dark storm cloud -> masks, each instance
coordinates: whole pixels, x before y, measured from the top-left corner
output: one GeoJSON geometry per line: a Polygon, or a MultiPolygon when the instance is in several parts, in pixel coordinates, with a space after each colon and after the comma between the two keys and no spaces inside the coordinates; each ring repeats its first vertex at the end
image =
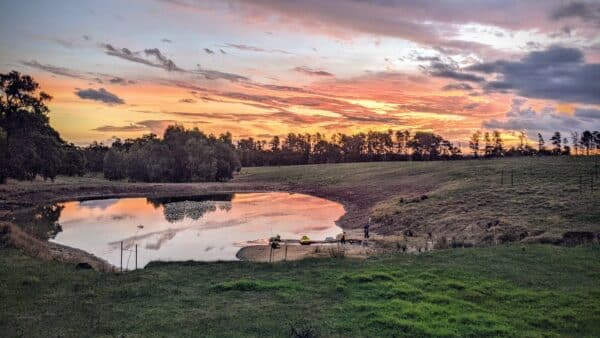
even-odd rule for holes
{"type": "Polygon", "coordinates": [[[45,71],[53,74],[58,75],[74,78],[84,79],[85,77],[77,71],[63,67],[46,64],[42,64],[34,60],[29,61],[21,61],[20,64],[33,68],[45,71]]]}
{"type": "Polygon", "coordinates": [[[306,66],[300,66],[294,68],[294,71],[307,75],[312,76],[321,76],[328,77],[335,76],[331,73],[323,70],[313,69],[306,66]]]}
{"type": "Polygon", "coordinates": [[[96,101],[101,102],[112,105],[124,104],[126,102],[114,94],[109,92],[103,88],[97,90],[90,88],[88,89],[77,89],[75,93],[79,97],[83,99],[96,101]]]}
{"type": "Polygon", "coordinates": [[[448,91],[452,90],[456,90],[469,91],[474,89],[472,86],[467,83],[462,82],[460,83],[454,83],[446,85],[443,88],[442,86],[442,90],[448,91]]]}
{"type": "Polygon", "coordinates": [[[531,52],[519,61],[512,61],[500,60],[493,62],[477,64],[467,69],[471,71],[487,74],[495,74],[499,76],[499,80],[489,82],[484,86],[489,91],[501,91],[514,90],[521,96],[556,100],[566,102],[576,102],[592,104],[600,104],[600,64],[585,63],[583,54],[579,49],[559,47],[551,47],[544,51],[531,52]]]}

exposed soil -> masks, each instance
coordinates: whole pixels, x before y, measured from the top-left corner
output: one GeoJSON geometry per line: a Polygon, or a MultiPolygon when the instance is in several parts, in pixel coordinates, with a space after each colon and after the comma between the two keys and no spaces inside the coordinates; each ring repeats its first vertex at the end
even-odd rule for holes
{"type": "MultiPolygon", "coordinates": [[[[273,262],[286,260],[290,261],[308,258],[341,258],[345,257],[354,258],[365,258],[375,252],[372,247],[363,246],[359,244],[348,244],[343,246],[336,244],[328,244],[326,245],[288,245],[286,254],[286,249],[284,245],[277,249],[273,250],[271,260],[273,262]]],[[[270,262],[270,246],[266,245],[254,245],[240,249],[236,256],[241,260],[257,262],[270,262]]]]}
{"type": "Polygon", "coordinates": [[[82,250],[38,239],[26,233],[18,227],[9,222],[0,222],[0,247],[7,248],[15,248],[19,249],[30,256],[39,258],[45,260],[54,260],[69,264],[72,264],[79,268],[90,269],[107,272],[112,272],[116,269],[110,264],[102,259],[82,250]]]}

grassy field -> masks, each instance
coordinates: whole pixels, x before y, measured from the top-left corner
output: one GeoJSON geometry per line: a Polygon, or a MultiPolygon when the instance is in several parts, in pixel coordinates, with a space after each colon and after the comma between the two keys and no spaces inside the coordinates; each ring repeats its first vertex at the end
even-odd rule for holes
{"type": "Polygon", "coordinates": [[[566,231],[600,231],[600,176],[595,176],[600,158],[586,157],[547,157],[543,158],[518,158],[494,160],[440,162],[408,162],[362,163],[287,167],[249,168],[235,181],[244,182],[277,182],[293,187],[311,187],[319,193],[331,198],[346,201],[350,208],[349,217],[354,216],[354,207],[365,215],[371,215],[378,224],[380,233],[389,234],[409,229],[418,234],[431,233],[435,235],[454,236],[476,242],[499,242],[520,240],[525,237],[559,237],[566,231]],[[592,192],[590,172],[594,174],[595,188],[592,192]],[[580,175],[582,179],[582,192],[579,185],[580,175]],[[428,199],[420,200],[421,195],[426,195],[428,199]]]}
{"type": "Polygon", "coordinates": [[[204,264],[198,263],[155,263],[145,269],[122,275],[100,273],[89,270],[75,270],[72,266],[35,260],[12,250],[0,250],[0,328],[2,336],[210,336],[273,336],[282,337],[297,333],[312,333],[319,336],[600,336],[600,247],[571,248],[538,245],[456,249],[420,255],[381,256],[365,260],[333,259],[267,264],[237,262],[204,264]]]}

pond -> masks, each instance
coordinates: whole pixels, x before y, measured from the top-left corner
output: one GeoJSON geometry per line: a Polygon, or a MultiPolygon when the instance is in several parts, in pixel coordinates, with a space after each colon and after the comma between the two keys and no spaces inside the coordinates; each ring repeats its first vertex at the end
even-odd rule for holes
{"type": "Polygon", "coordinates": [[[138,267],[142,267],[152,260],[173,261],[195,260],[200,261],[236,260],[236,253],[243,246],[267,243],[269,237],[279,235],[285,239],[299,239],[303,234],[314,240],[323,240],[328,237],[334,237],[343,231],[334,222],[344,214],[343,206],[328,200],[307,195],[276,192],[264,193],[241,193],[172,198],[131,198],[103,199],[65,202],[42,208],[33,218],[39,222],[49,216],[48,236],[50,241],[84,250],[108,261],[115,266],[120,267],[121,242],[125,250],[123,254],[123,267],[134,268],[135,255],[132,251],[138,245],[138,267]]]}

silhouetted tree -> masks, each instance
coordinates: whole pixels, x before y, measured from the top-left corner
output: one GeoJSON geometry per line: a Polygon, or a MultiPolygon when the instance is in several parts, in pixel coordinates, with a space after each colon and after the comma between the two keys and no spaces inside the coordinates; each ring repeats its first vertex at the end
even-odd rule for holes
{"type": "Polygon", "coordinates": [[[493,150],[492,154],[496,157],[500,157],[504,155],[504,147],[500,132],[498,131],[493,131],[493,150]]]}
{"type": "Polygon", "coordinates": [[[594,145],[594,138],[592,132],[586,130],[581,134],[581,138],[579,142],[584,150],[586,151],[586,155],[590,155],[590,150],[593,149],[594,145]]]}
{"type": "Polygon", "coordinates": [[[72,174],[78,174],[83,170],[76,166],[82,166],[83,162],[76,153],[78,149],[65,143],[54,129],[49,125],[47,101],[51,100],[51,96],[39,90],[39,84],[29,76],[13,71],[7,74],[0,74],[0,127],[3,131],[3,172],[0,176],[32,180],[39,174],[45,179],[54,179],[59,173],[72,174]],[[69,161],[75,161],[72,163],[65,163],[69,161]]]}
{"type": "Polygon", "coordinates": [[[472,151],[475,158],[477,158],[479,154],[480,143],[481,139],[481,133],[482,132],[478,131],[472,135],[470,140],[469,143],[469,147],[472,151]]]}
{"type": "Polygon", "coordinates": [[[578,156],[579,142],[579,136],[578,132],[571,132],[571,134],[572,146],[576,156],[577,154],[578,156]]]}
{"type": "Polygon", "coordinates": [[[539,134],[538,132],[538,152],[539,154],[543,154],[545,151],[545,142],[543,137],[540,132],[539,134]]]}
{"type": "Polygon", "coordinates": [[[558,155],[562,153],[562,137],[560,132],[558,131],[556,131],[550,139],[551,143],[554,145],[554,149],[553,150],[554,154],[558,155]]]}

